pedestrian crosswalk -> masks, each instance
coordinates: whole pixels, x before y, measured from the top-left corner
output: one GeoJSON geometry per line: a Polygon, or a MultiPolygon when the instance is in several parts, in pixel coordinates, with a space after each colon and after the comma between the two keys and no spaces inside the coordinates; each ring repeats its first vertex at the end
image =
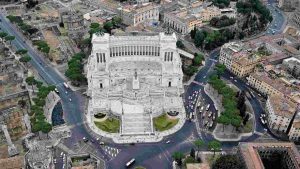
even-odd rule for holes
{"type": "Polygon", "coordinates": [[[110,146],[106,146],[103,148],[106,154],[113,158],[117,156],[120,151],[120,149],[111,147],[110,146]]]}

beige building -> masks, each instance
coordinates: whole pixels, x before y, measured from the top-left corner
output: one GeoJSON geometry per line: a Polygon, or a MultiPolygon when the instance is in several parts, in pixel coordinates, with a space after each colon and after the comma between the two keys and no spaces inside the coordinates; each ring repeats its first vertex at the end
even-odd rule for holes
{"type": "Polygon", "coordinates": [[[145,3],[147,4],[139,5],[135,5],[125,6],[125,7],[121,9],[121,16],[124,24],[134,26],[136,26],[142,23],[151,23],[158,22],[159,20],[159,6],[156,5],[151,3],[145,3]]]}
{"type": "Polygon", "coordinates": [[[182,10],[184,11],[174,11],[169,13],[165,13],[164,18],[164,23],[169,27],[175,30],[180,33],[185,34],[189,33],[195,26],[198,27],[199,27],[202,25],[202,21],[198,18],[193,15],[192,15],[186,10],[182,10]]]}
{"type": "Polygon", "coordinates": [[[200,11],[200,12],[195,15],[202,21],[210,21],[213,17],[217,17],[221,16],[221,11],[218,7],[214,6],[210,6],[212,7],[206,7],[201,10],[200,11]]]}
{"type": "Polygon", "coordinates": [[[221,10],[217,7],[213,6],[207,7],[207,4],[200,2],[198,3],[194,3],[187,7],[181,8],[183,9],[167,12],[165,13],[163,18],[164,22],[166,25],[180,33],[185,34],[189,33],[194,27],[200,27],[204,24],[201,23],[204,21],[209,21],[212,19],[210,18],[221,16],[221,10]]]}
{"type": "Polygon", "coordinates": [[[244,163],[247,169],[264,169],[266,168],[265,163],[266,160],[274,158],[273,153],[275,156],[275,153],[280,156],[281,162],[280,160],[281,165],[285,167],[285,168],[294,169],[300,169],[300,155],[294,143],[286,142],[277,142],[273,143],[268,142],[264,143],[246,143],[240,142],[238,148],[238,154],[241,159],[244,163]]]}
{"type": "Polygon", "coordinates": [[[233,42],[229,42],[231,43],[227,43],[222,46],[220,51],[219,62],[220,63],[225,65],[227,69],[231,70],[232,64],[235,57],[239,57],[240,55],[240,51],[244,50],[243,49],[243,45],[239,44],[241,43],[233,42]]]}
{"type": "Polygon", "coordinates": [[[296,141],[300,141],[300,113],[299,108],[297,112],[297,113],[292,124],[292,125],[288,134],[290,140],[296,141]]]}
{"type": "Polygon", "coordinates": [[[294,116],[297,110],[297,104],[290,99],[281,95],[273,95],[269,96],[266,103],[267,117],[267,123],[269,128],[281,132],[286,133],[288,132],[288,128],[293,119],[294,116]]]}
{"type": "Polygon", "coordinates": [[[233,61],[231,68],[231,72],[232,72],[236,75],[240,77],[244,77],[248,75],[253,72],[256,66],[262,59],[261,57],[255,54],[249,54],[251,55],[246,55],[239,58],[235,61],[233,61]]]}
{"type": "Polygon", "coordinates": [[[281,95],[285,95],[289,96],[292,92],[292,91],[291,87],[282,81],[282,80],[270,77],[266,72],[253,72],[255,73],[251,73],[247,78],[249,85],[253,87],[261,93],[267,96],[274,95],[274,94],[281,95]]]}

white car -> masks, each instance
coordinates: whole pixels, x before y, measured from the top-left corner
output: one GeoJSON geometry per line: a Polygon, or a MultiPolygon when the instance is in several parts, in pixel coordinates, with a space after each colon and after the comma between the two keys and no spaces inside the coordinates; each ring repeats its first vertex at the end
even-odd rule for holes
{"type": "Polygon", "coordinates": [[[165,142],[167,143],[165,144],[168,144],[172,141],[169,140],[165,142]]]}
{"type": "Polygon", "coordinates": [[[265,120],[262,119],[264,118],[260,117],[262,124],[266,124],[265,120]]]}
{"type": "Polygon", "coordinates": [[[101,145],[102,145],[106,144],[103,142],[98,143],[101,145]]]}
{"type": "Polygon", "coordinates": [[[65,88],[69,89],[69,87],[67,83],[65,82],[62,84],[66,87],[65,88]]]}

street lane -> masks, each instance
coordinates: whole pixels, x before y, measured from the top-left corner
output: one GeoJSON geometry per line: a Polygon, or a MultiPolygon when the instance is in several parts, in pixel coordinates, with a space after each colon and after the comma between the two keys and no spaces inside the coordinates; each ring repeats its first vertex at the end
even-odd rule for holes
{"type": "MultiPolygon", "coordinates": [[[[142,144],[137,144],[132,146],[128,145],[119,145],[108,141],[107,145],[121,149],[122,151],[113,159],[106,154],[100,146],[96,142],[91,144],[95,147],[99,156],[104,158],[107,162],[107,168],[125,168],[125,163],[132,158],[136,158],[136,165],[142,165],[148,168],[171,168],[171,164],[167,162],[172,159],[171,154],[176,151],[189,152],[191,147],[193,147],[192,143],[185,140],[194,134],[196,138],[201,137],[206,142],[214,139],[210,134],[205,132],[197,133],[197,132],[194,122],[186,122],[180,131],[176,132],[160,143],[142,144]],[[172,140],[170,144],[165,143],[166,140],[172,140]]],[[[23,37],[6,19],[1,13],[0,15],[1,21],[0,27],[7,32],[15,36],[17,38],[12,43],[17,49],[28,48],[28,53],[32,58],[31,64],[39,73],[44,80],[49,84],[56,85],[60,91],[64,110],[64,117],[68,125],[75,125],[71,130],[72,132],[72,137],[65,142],[71,148],[77,141],[82,140],[82,137],[86,137],[89,139],[94,139],[83,125],[76,125],[84,121],[83,115],[85,98],[80,93],[69,90],[67,94],[65,93],[65,89],[62,84],[64,81],[62,77],[50,66],[45,66],[47,62],[29,45],[23,42],[23,37]],[[71,103],[68,98],[73,98],[71,103]]],[[[217,59],[219,50],[215,50],[208,58],[204,67],[196,75],[195,81],[200,82],[205,84],[215,64],[214,59],[217,59]]],[[[192,92],[200,89],[203,93],[203,87],[193,83],[188,88],[185,98],[193,93],[192,92]]],[[[222,145],[223,150],[229,150],[239,142],[224,142],[222,145]]],[[[241,139],[243,141],[253,141],[259,137],[256,133],[250,137],[241,139]]],[[[213,105],[212,101],[204,94],[206,101],[206,103],[213,105]]],[[[252,103],[258,105],[259,103],[255,98],[252,103]]],[[[282,26],[284,22],[279,20],[277,24],[282,26]]],[[[260,132],[261,130],[259,124],[257,127],[260,132]]],[[[257,111],[260,109],[258,106],[257,111]]],[[[242,84],[240,86],[242,89],[242,84]]]]}

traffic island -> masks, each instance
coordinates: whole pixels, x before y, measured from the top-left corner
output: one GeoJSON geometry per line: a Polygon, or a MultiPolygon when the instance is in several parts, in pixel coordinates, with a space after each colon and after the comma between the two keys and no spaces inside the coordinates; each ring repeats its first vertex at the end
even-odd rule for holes
{"type": "Polygon", "coordinates": [[[179,119],[177,118],[171,117],[169,116],[165,113],[157,117],[153,118],[154,126],[157,131],[163,131],[168,130],[175,126],[178,123],[179,119]]]}
{"type": "Polygon", "coordinates": [[[94,122],[96,126],[97,127],[102,130],[109,133],[119,133],[120,125],[120,120],[116,118],[112,117],[109,117],[103,121],[96,121],[94,122]]]}
{"type": "Polygon", "coordinates": [[[228,84],[227,82],[220,79],[216,77],[211,77],[210,82],[204,88],[205,93],[213,100],[215,106],[218,110],[217,124],[212,134],[214,138],[220,141],[238,141],[242,139],[245,135],[247,137],[253,135],[253,125],[254,121],[253,110],[251,105],[245,96],[245,92],[242,99],[241,92],[237,87],[232,84],[228,84]],[[244,106],[243,113],[238,106],[239,104],[244,106]],[[244,100],[240,104],[238,100],[244,100]]]}

